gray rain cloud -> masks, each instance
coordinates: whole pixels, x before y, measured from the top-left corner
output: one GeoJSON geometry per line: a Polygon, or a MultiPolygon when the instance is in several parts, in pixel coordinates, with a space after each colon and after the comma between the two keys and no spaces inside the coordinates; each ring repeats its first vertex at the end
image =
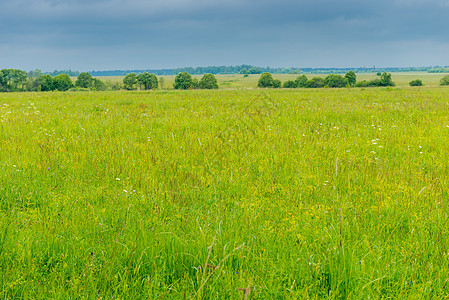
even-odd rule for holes
{"type": "Polygon", "coordinates": [[[36,68],[47,70],[70,68],[80,70],[138,69],[190,66],[251,64],[262,66],[326,67],[377,66],[415,66],[448,65],[449,41],[449,0],[381,0],[377,1],[333,0],[262,0],[258,1],[240,0],[217,1],[213,0],[154,0],[150,1],[84,0],[73,1],[51,0],[24,0],[8,1],[0,0],[0,68],[8,67],[28,70],[36,68]]]}

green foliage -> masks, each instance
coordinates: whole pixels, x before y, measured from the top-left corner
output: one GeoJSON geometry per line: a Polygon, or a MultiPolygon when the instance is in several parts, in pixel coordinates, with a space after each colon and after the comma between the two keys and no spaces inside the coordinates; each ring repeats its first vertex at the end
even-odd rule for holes
{"type": "Polygon", "coordinates": [[[449,75],[447,75],[443,77],[440,81],[440,85],[443,86],[449,85],[449,75]]]}
{"type": "Polygon", "coordinates": [[[281,88],[282,84],[281,80],[277,79],[273,79],[273,88],[281,88]]]}
{"type": "Polygon", "coordinates": [[[296,83],[296,87],[301,88],[306,87],[307,80],[308,80],[306,76],[304,75],[300,75],[302,76],[298,76],[295,81],[296,83]]]}
{"type": "Polygon", "coordinates": [[[90,73],[85,72],[83,72],[79,74],[76,81],[75,80],[75,85],[76,87],[85,88],[92,88],[93,84],[93,78],[90,73]]]}
{"type": "Polygon", "coordinates": [[[123,78],[123,82],[125,89],[129,90],[133,90],[135,89],[135,85],[138,83],[137,76],[135,73],[129,73],[123,78]]]}
{"type": "Polygon", "coordinates": [[[255,67],[251,68],[248,72],[248,74],[261,74],[262,72],[259,67],[255,67]]]}
{"type": "Polygon", "coordinates": [[[381,72],[377,72],[376,74],[377,76],[381,76],[382,73],[381,72]]]}
{"type": "Polygon", "coordinates": [[[266,72],[262,74],[259,79],[258,84],[257,86],[260,88],[267,88],[274,87],[274,80],[271,74],[267,72],[266,72]]]}
{"type": "Polygon", "coordinates": [[[41,91],[53,91],[56,89],[55,82],[54,78],[51,76],[47,74],[43,75],[40,75],[35,81],[36,90],[41,91]]]}
{"type": "Polygon", "coordinates": [[[24,71],[16,69],[2,69],[0,72],[0,88],[2,91],[11,92],[23,90],[27,80],[27,73],[24,71]]]}
{"type": "Polygon", "coordinates": [[[153,74],[149,74],[148,72],[146,72],[139,74],[137,77],[137,82],[142,86],[140,87],[146,90],[155,89],[159,88],[158,87],[158,81],[157,77],[153,74]]]}
{"type": "Polygon", "coordinates": [[[288,80],[283,83],[283,88],[296,88],[297,86],[296,82],[293,80],[288,80]]]}
{"type": "Polygon", "coordinates": [[[199,82],[199,88],[202,89],[218,89],[218,83],[216,78],[213,74],[207,73],[209,74],[204,74],[200,81],[199,82]]]}
{"type": "Polygon", "coordinates": [[[183,90],[192,89],[194,88],[194,83],[192,77],[189,73],[185,72],[181,72],[175,77],[174,84],[174,89],[179,89],[183,90]]]}
{"type": "Polygon", "coordinates": [[[381,74],[380,79],[379,86],[393,86],[395,85],[393,81],[392,82],[392,77],[390,73],[385,72],[381,74]]]}
{"type": "Polygon", "coordinates": [[[323,78],[319,77],[314,77],[308,80],[307,81],[305,85],[306,88],[321,88],[325,86],[325,83],[323,78]]]}
{"type": "Polygon", "coordinates": [[[69,76],[70,75],[64,74],[59,74],[52,79],[54,79],[54,83],[55,89],[57,89],[59,91],[66,91],[73,87],[74,87],[74,85],[72,81],[69,76]]]}
{"type": "Polygon", "coordinates": [[[412,86],[423,86],[423,84],[422,80],[418,79],[414,80],[413,80],[409,82],[409,85],[412,86]]]}
{"type": "Polygon", "coordinates": [[[350,86],[355,86],[357,81],[357,79],[356,75],[354,71],[348,71],[345,75],[345,77],[347,81],[350,86]]]}
{"type": "Polygon", "coordinates": [[[344,77],[340,75],[330,74],[326,76],[324,80],[324,85],[331,88],[339,88],[344,87],[348,85],[348,80],[344,77]]]}

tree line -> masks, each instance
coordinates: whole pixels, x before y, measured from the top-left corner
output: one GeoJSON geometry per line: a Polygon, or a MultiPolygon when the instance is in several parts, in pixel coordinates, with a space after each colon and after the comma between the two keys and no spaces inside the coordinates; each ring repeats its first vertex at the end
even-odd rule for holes
{"type": "Polygon", "coordinates": [[[344,76],[337,74],[329,74],[325,77],[314,77],[309,79],[304,75],[300,75],[294,80],[288,80],[283,83],[278,79],[274,79],[271,73],[266,72],[261,75],[258,82],[258,88],[264,88],[320,88],[327,87],[331,88],[352,87],[363,87],[394,86],[395,84],[392,80],[390,73],[385,72],[380,74],[380,78],[377,78],[370,81],[363,81],[357,82],[357,78],[354,71],[348,71],[344,76]]]}

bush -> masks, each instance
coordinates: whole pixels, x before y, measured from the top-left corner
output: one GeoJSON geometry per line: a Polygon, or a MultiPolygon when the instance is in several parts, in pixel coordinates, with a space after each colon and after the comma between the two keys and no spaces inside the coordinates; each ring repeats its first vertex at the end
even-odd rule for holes
{"type": "Polygon", "coordinates": [[[422,80],[418,79],[414,80],[413,80],[409,82],[409,85],[412,86],[423,86],[422,80]]]}
{"type": "Polygon", "coordinates": [[[380,79],[379,86],[395,86],[395,84],[392,80],[392,77],[390,73],[385,72],[381,74],[380,79]]]}
{"type": "Polygon", "coordinates": [[[74,85],[72,81],[68,75],[66,74],[59,74],[53,78],[54,80],[54,84],[55,88],[59,91],[66,91],[73,87],[74,87],[74,85]]]}
{"type": "Polygon", "coordinates": [[[320,77],[315,77],[306,81],[305,86],[307,88],[321,88],[325,86],[324,79],[320,77]]]}
{"type": "Polygon", "coordinates": [[[440,85],[443,86],[449,85],[449,75],[447,75],[443,77],[440,81],[440,85]]]}
{"type": "Polygon", "coordinates": [[[292,80],[288,80],[283,83],[283,88],[296,88],[297,86],[296,82],[292,80]]]}
{"type": "Polygon", "coordinates": [[[356,84],[356,75],[354,71],[350,71],[345,74],[345,78],[347,79],[349,85],[351,86],[355,86],[356,84]]]}
{"type": "Polygon", "coordinates": [[[324,82],[325,86],[332,88],[344,87],[348,85],[348,80],[342,76],[340,75],[330,74],[325,77],[324,82]]]}
{"type": "Polygon", "coordinates": [[[75,85],[76,87],[85,88],[91,88],[93,83],[93,78],[90,73],[85,72],[81,72],[83,73],[80,73],[76,80],[75,85]]]}
{"type": "Polygon", "coordinates": [[[135,85],[136,85],[138,81],[137,79],[137,75],[134,73],[129,73],[124,77],[123,82],[125,89],[129,90],[133,90],[135,85]]]}
{"type": "Polygon", "coordinates": [[[218,89],[218,83],[216,78],[213,74],[207,73],[206,75],[205,73],[199,82],[199,88],[204,89],[218,89]]]}
{"type": "Polygon", "coordinates": [[[192,78],[190,74],[186,72],[181,72],[175,77],[174,88],[175,89],[180,89],[185,90],[194,88],[194,83],[192,78]]]}
{"type": "Polygon", "coordinates": [[[267,72],[264,72],[260,77],[258,83],[258,87],[261,88],[267,88],[272,87],[274,86],[274,82],[273,78],[271,74],[267,72]]]}
{"type": "Polygon", "coordinates": [[[308,80],[306,76],[304,75],[300,75],[302,76],[298,76],[295,81],[296,83],[296,87],[301,88],[301,87],[305,87],[306,85],[307,80],[308,80]]]}
{"type": "Polygon", "coordinates": [[[279,88],[283,85],[282,84],[281,80],[278,79],[274,79],[273,82],[273,87],[275,88],[279,88]]]}

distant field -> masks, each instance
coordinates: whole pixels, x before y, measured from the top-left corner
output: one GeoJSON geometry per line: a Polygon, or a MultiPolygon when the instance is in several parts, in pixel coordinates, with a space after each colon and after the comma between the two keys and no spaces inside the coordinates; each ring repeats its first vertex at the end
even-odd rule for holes
{"type": "MultiPolygon", "coordinates": [[[[261,90],[2,93],[0,101],[0,299],[242,299],[245,294],[254,299],[441,299],[448,296],[449,252],[449,88],[409,88],[261,90]]],[[[252,87],[258,77],[218,76],[221,83],[231,82],[227,87],[252,87]]],[[[399,83],[417,77],[434,86],[442,75],[394,75],[393,79],[399,83]]],[[[295,76],[274,76],[284,79],[295,76]]]]}
{"type": "MultiPolygon", "coordinates": [[[[392,73],[392,78],[398,87],[402,87],[409,86],[409,82],[415,79],[421,79],[424,85],[432,87],[439,86],[439,82],[442,77],[449,74],[438,73],[440,74],[423,72],[421,73],[407,72],[405,73],[392,73]]],[[[220,89],[249,89],[256,88],[260,74],[255,75],[250,75],[246,78],[241,75],[215,75],[218,81],[220,89]]],[[[164,85],[164,89],[173,89],[173,85],[175,76],[158,76],[158,78],[163,77],[165,82],[164,85]]],[[[293,80],[299,75],[295,74],[294,75],[284,74],[274,74],[273,77],[279,79],[283,82],[287,80],[293,80]]],[[[366,80],[371,80],[379,77],[375,74],[362,73],[364,74],[357,74],[357,81],[366,80]]],[[[112,76],[110,77],[97,77],[101,80],[115,82],[121,82],[124,78],[120,76],[112,76]]],[[[313,77],[324,77],[327,75],[309,74],[305,74],[309,79],[313,77]]],[[[202,75],[195,75],[192,77],[200,79],[202,75]]]]}

